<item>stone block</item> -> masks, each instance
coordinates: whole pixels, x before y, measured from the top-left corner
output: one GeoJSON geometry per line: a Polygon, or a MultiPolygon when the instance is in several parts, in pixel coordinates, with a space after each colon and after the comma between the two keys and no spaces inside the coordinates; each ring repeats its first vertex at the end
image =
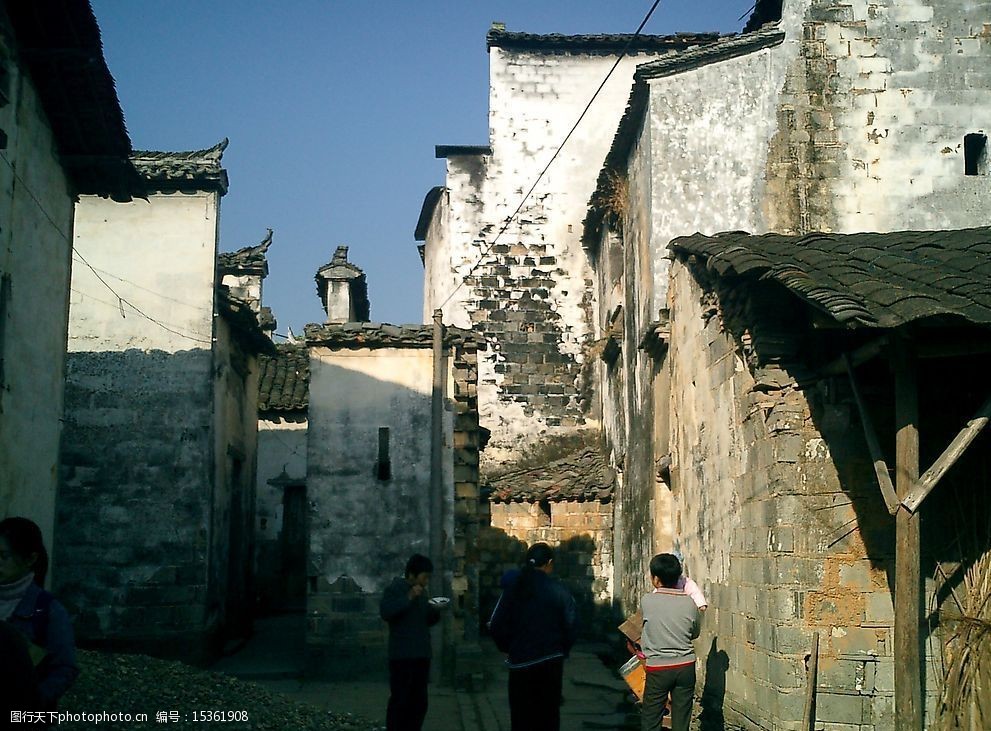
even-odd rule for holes
{"type": "Polygon", "coordinates": [[[861,696],[845,694],[837,694],[825,692],[821,692],[817,694],[816,707],[816,715],[818,720],[825,722],[839,723],[856,725],[864,723],[868,719],[866,715],[865,698],[861,696]]]}
{"type": "Polygon", "coordinates": [[[794,626],[779,625],[774,627],[773,636],[773,648],[776,653],[787,655],[795,655],[802,656],[811,651],[812,643],[812,630],[794,626]]]}
{"type": "Polygon", "coordinates": [[[765,676],[769,678],[770,682],[777,688],[786,689],[799,688],[805,686],[806,678],[804,663],[800,660],[788,658],[771,657],[769,663],[769,674],[765,676]]]}
{"type": "Polygon", "coordinates": [[[880,624],[888,626],[892,626],[894,621],[893,606],[893,599],[891,595],[888,591],[876,591],[866,595],[866,622],[873,624],[880,624]]]}

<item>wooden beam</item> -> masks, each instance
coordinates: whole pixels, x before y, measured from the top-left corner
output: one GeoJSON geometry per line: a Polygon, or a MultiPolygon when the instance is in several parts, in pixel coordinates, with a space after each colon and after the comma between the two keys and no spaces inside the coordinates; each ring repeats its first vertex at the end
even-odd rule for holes
{"type": "Polygon", "coordinates": [[[887,336],[883,336],[835,359],[819,369],[818,374],[823,377],[840,375],[846,372],[848,359],[855,367],[871,360],[882,352],[888,344],[887,336]]]}
{"type": "Polygon", "coordinates": [[[991,397],[989,397],[980,408],[975,415],[956,436],[947,448],[919,480],[914,488],[902,500],[902,505],[912,512],[916,511],[929,493],[933,490],[940,480],[966,450],[991,419],[991,397]]]}
{"type": "Polygon", "coordinates": [[[851,360],[848,355],[844,355],[845,364],[867,443],[882,496],[889,514],[893,515],[899,510],[899,501],[881,450],[881,446],[868,411],[861,395],[856,379],[851,360]]]}
{"type": "Polygon", "coordinates": [[[816,731],[816,694],[818,678],[818,662],[819,656],[820,634],[818,630],[814,632],[812,648],[807,662],[807,679],[806,694],[801,731],[816,731]]]}
{"type": "MultiPolygon", "coordinates": [[[[924,718],[921,693],[922,661],[921,645],[923,608],[921,588],[921,536],[919,515],[903,510],[896,513],[894,658],[895,662],[895,731],[922,731],[924,718]]],[[[896,462],[896,486],[899,496],[904,497],[913,489],[919,474],[918,391],[915,358],[906,341],[900,340],[894,345],[892,362],[895,373],[896,462]]]]}

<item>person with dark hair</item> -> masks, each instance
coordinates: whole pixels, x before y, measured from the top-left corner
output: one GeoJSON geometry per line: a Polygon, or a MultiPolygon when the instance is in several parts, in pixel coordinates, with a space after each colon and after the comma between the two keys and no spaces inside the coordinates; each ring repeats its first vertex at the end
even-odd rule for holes
{"type": "Polygon", "coordinates": [[[428,709],[428,684],[430,671],[431,643],[429,628],[440,620],[439,608],[429,601],[426,594],[433,568],[431,559],[416,553],[407,562],[404,576],[395,578],[384,591],[380,606],[380,615],[389,625],[388,655],[389,659],[390,695],[387,708],[386,725],[387,731],[420,731],[428,709]]]}
{"type": "Polygon", "coordinates": [[[4,634],[8,645],[17,646],[17,639],[11,636],[10,630],[16,631],[24,640],[33,666],[33,677],[35,684],[34,707],[22,710],[55,710],[59,699],[71,685],[79,673],[75,659],[75,647],[71,621],[65,609],[43,586],[48,567],[48,557],[39,527],[29,519],[21,517],[9,517],[0,521],[0,620],[5,623],[4,634]]]}
{"type": "Polygon", "coordinates": [[[558,731],[560,727],[560,708],[562,701],[563,664],[577,637],[577,612],[574,599],[563,585],[551,576],[553,569],[553,552],[546,543],[535,543],[527,552],[524,565],[513,583],[505,588],[490,621],[489,629],[499,649],[507,654],[509,673],[508,691],[512,731],[558,731]]]}
{"type": "Polygon", "coordinates": [[[655,731],[660,727],[664,706],[669,692],[672,700],[671,721],[673,731],[688,731],[696,679],[696,658],[692,641],[700,635],[700,613],[695,601],[678,586],[682,573],[681,563],[675,555],[663,553],[654,556],[650,562],[651,581],[654,587],[652,592],[643,596],[641,603],[643,626],[640,643],[644,657],[646,678],[642,710],[642,730],[655,731]]]}

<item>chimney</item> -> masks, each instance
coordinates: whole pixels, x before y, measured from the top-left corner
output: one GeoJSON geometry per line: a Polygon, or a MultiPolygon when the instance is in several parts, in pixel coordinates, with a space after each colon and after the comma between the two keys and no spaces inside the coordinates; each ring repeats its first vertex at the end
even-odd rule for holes
{"type": "Polygon", "coordinates": [[[367,284],[363,270],[348,261],[348,246],[338,246],[330,262],[319,269],[315,277],[319,296],[324,309],[327,314],[326,323],[367,322],[369,318],[369,303],[367,295],[367,284]]]}

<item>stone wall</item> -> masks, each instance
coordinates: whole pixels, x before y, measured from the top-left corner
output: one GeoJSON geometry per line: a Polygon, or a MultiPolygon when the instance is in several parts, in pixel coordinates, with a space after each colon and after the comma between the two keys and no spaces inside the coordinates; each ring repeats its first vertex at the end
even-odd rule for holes
{"type": "Polygon", "coordinates": [[[257,596],[254,580],[257,448],[258,363],[256,353],[241,342],[237,330],[221,315],[217,320],[213,364],[214,386],[214,465],[211,540],[208,577],[210,590],[207,624],[219,623],[227,637],[250,637],[257,596]]]}
{"type": "Polygon", "coordinates": [[[892,565],[893,523],[883,506],[849,391],[820,384],[802,388],[795,381],[803,373],[799,353],[788,349],[808,325],[783,290],[751,288],[752,296],[716,290],[701,272],[675,262],[672,272],[671,392],[672,448],[671,478],[675,505],[674,525],[689,573],[710,599],[698,648],[703,667],[703,714],[722,714],[751,728],[792,728],[802,717],[805,693],[805,656],[811,651],[813,631],[821,633],[817,719],[837,729],[893,727],[892,565]]]}
{"type": "MultiPolygon", "coordinates": [[[[307,469],[307,492],[310,503],[310,533],[307,649],[311,671],[322,674],[378,673],[383,665],[387,627],[379,618],[378,606],[384,587],[396,576],[401,576],[407,559],[414,553],[431,554],[431,397],[433,374],[430,328],[398,328],[367,324],[365,330],[426,333],[420,344],[398,342],[391,347],[372,347],[311,341],[307,469]],[[379,467],[381,428],[388,428],[389,468],[384,474],[379,467]]],[[[439,630],[445,670],[451,670],[456,647],[477,636],[478,588],[477,551],[478,513],[478,456],[480,441],[477,407],[477,359],[473,343],[463,339],[447,346],[443,421],[444,441],[442,460],[443,501],[441,534],[442,555],[433,555],[436,583],[432,589],[452,596],[452,608],[439,630]]]]}
{"type": "Polygon", "coordinates": [[[778,129],[771,141],[767,175],[769,196],[765,208],[769,229],[781,232],[835,231],[842,232],[946,228],[987,225],[991,218],[986,165],[982,175],[965,176],[963,141],[968,133],[987,133],[991,102],[991,3],[965,0],[890,0],[874,3],[805,0],[786,4],[783,22],[791,42],[799,46],[799,55],[790,60],[777,111],[778,129]]]}
{"type": "Polygon", "coordinates": [[[501,592],[500,580],[505,571],[522,566],[526,548],[538,542],[547,542],[555,551],[555,576],[567,585],[579,606],[581,629],[585,635],[599,639],[617,624],[612,607],[612,579],[613,519],[612,502],[566,500],[550,502],[488,502],[489,523],[482,528],[480,538],[482,583],[481,590],[481,621],[487,621],[501,592]]]}
{"type": "MultiPolygon", "coordinates": [[[[226,500],[214,506],[214,486],[219,474],[214,458],[229,460],[226,443],[220,445],[215,400],[215,367],[231,370],[226,358],[215,361],[212,340],[214,329],[214,281],[219,195],[207,194],[151,194],[148,200],[122,204],[95,197],[83,197],[76,208],[76,248],[114,289],[156,323],[117,302],[91,269],[79,265],[73,269],[66,385],[66,415],[58,518],[56,590],[77,617],[76,631],[83,641],[113,642],[161,653],[194,655],[209,648],[203,641],[222,627],[225,587],[219,584],[226,575],[228,526],[217,521],[229,508],[226,500]]],[[[242,443],[245,469],[253,464],[253,451],[242,443]]]]}
{"type": "Polygon", "coordinates": [[[71,265],[73,193],[61,165],[54,137],[33,83],[17,62],[8,25],[4,22],[4,93],[10,101],[0,107],[0,127],[6,136],[0,175],[0,319],[0,515],[24,515],[40,525],[47,547],[53,546],[59,441],[62,428],[67,302],[71,265]]]}

